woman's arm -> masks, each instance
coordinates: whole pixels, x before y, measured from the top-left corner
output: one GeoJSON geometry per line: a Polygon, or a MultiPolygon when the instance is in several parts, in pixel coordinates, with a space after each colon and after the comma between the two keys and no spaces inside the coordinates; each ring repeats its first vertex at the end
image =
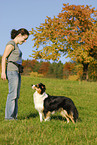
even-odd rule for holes
{"type": "Polygon", "coordinates": [[[2,61],[1,66],[2,68],[1,79],[6,80],[6,72],[5,74],[6,66],[6,59],[11,52],[14,48],[14,46],[10,44],[6,46],[4,53],[2,57],[2,61]]]}

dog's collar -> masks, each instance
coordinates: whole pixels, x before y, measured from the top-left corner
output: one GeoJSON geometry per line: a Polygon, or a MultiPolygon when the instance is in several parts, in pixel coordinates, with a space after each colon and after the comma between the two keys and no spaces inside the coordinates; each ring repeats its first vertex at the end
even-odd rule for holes
{"type": "Polygon", "coordinates": [[[39,94],[36,90],[35,94],[39,95],[41,98],[47,98],[49,96],[44,92],[43,94],[39,94]]]}
{"type": "Polygon", "coordinates": [[[42,96],[43,97],[48,97],[48,95],[44,92],[42,96]]]}

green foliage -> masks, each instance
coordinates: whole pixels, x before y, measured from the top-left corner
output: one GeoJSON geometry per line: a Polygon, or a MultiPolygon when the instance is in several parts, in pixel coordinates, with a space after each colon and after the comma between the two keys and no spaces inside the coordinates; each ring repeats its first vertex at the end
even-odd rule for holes
{"type": "Polygon", "coordinates": [[[8,82],[6,81],[2,81],[0,78],[0,97],[1,95],[0,102],[0,144],[3,145],[12,145],[10,144],[19,145],[52,145],[96,145],[97,143],[97,119],[96,115],[97,109],[97,83],[95,82],[87,82],[69,81],[58,79],[39,78],[27,76],[22,76],[22,82],[21,87],[20,98],[18,104],[18,120],[16,121],[5,121],[4,118],[5,110],[6,98],[8,91],[8,82]],[[33,97],[34,90],[31,89],[31,84],[35,84],[39,83],[40,81],[46,85],[46,92],[52,95],[63,95],[72,98],[79,112],[79,120],[75,125],[71,122],[67,125],[66,120],[60,117],[60,114],[56,114],[52,115],[51,120],[50,122],[44,122],[40,123],[39,120],[39,116],[37,112],[34,107],[33,99],[32,95],[33,97]]]}
{"type": "Polygon", "coordinates": [[[63,77],[63,65],[60,60],[58,63],[52,62],[54,63],[50,64],[47,75],[47,77],[59,78],[62,79],[63,77]]]}

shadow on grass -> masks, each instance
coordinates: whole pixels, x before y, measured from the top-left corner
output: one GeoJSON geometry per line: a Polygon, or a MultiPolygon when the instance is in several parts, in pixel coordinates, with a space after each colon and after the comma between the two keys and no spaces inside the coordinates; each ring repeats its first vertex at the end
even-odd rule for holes
{"type": "MultiPolygon", "coordinates": [[[[52,115],[54,116],[51,116],[51,120],[54,119],[55,120],[59,120],[67,122],[65,121],[67,121],[66,118],[65,118],[59,115],[57,116],[52,115]]],[[[77,121],[78,122],[82,122],[82,119],[79,117],[77,121]]],[[[70,119],[70,121],[71,121],[71,120],[70,119]]]]}
{"type": "Polygon", "coordinates": [[[52,117],[51,115],[51,121],[52,119],[57,120],[66,121],[66,119],[59,115],[55,116],[57,115],[53,115],[52,117]]]}
{"type": "Polygon", "coordinates": [[[26,119],[35,118],[39,116],[38,113],[32,113],[30,114],[26,115],[28,116],[22,116],[18,119],[22,120],[26,119]]]}
{"type": "MultiPolygon", "coordinates": [[[[39,114],[37,113],[31,113],[26,116],[25,116],[18,118],[21,120],[33,118],[39,117],[39,114]]],[[[67,121],[66,118],[63,117],[59,115],[51,115],[51,120],[60,120],[66,122],[67,121]]],[[[78,122],[82,122],[82,119],[80,118],[78,118],[78,122]]]]}

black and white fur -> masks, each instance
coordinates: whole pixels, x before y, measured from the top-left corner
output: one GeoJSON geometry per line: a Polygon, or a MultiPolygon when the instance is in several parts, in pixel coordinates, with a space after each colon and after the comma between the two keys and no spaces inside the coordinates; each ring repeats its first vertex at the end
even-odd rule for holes
{"type": "Polygon", "coordinates": [[[61,111],[60,112],[63,118],[64,117],[65,117],[67,121],[68,124],[70,120],[74,123],[77,121],[78,117],[78,113],[77,109],[74,104],[72,100],[69,98],[62,96],[51,96],[47,94],[46,95],[45,89],[46,91],[46,88],[44,84],[40,83],[41,84],[33,85],[32,84],[32,89],[36,90],[34,94],[33,93],[35,108],[39,113],[40,118],[40,122],[42,122],[44,118],[45,122],[46,121],[50,119],[50,115],[52,112],[52,114],[57,111],[61,111]]]}

